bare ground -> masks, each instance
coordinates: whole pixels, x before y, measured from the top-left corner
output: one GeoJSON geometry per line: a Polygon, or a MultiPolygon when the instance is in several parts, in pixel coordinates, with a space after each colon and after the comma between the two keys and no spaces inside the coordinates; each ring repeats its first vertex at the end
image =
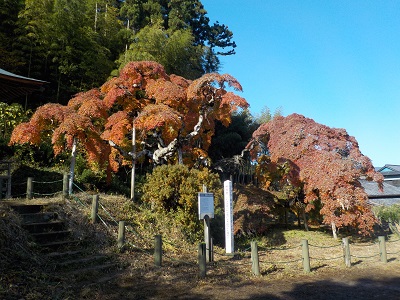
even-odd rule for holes
{"type": "MultiPolygon", "coordinates": [[[[400,265],[399,254],[388,258],[388,263],[381,262],[379,257],[371,257],[367,250],[358,254],[367,258],[353,258],[352,267],[345,267],[342,259],[314,261],[311,265],[311,272],[306,274],[303,270],[301,262],[297,262],[272,264],[260,257],[260,267],[262,275],[257,277],[252,275],[250,260],[246,255],[237,258],[232,258],[221,255],[216,256],[215,262],[208,264],[206,279],[199,278],[199,272],[195,262],[190,263],[188,259],[181,261],[165,258],[162,267],[153,267],[151,257],[132,252],[124,254],[124,262],[133,264],[126,268],[123,274],[114,280],[100,285],[84,286],[77,290],[77,296],[81,299],[97,299],[101,300],[122,299],[290,299],[381,299],[389,300],[400,299],[400,265]],[[139,260],[143,265],[139,270],[133,267],[139,260]]],[[[331,250],[320,251],[319,258],[333,256],[331,250]]]]}

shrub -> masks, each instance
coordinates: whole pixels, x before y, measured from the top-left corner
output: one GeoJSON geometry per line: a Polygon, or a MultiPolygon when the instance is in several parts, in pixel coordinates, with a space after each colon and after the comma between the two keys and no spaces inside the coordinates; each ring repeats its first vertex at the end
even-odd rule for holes
{"type": "Polygon", "coordinates": [[[378,218],[379,218],[387,222],[400,222],[400,205],[396,204],[394,204],[390,206],[384,206],[374,207],[374,212],[378,218]]]}
{"type": "Polygon", "coordinates": [[[218,176],[207,169],[200,170],[194,169],[190,169],[183,165],[164,165],[154,169],[152,174],[148,175],[147,180],[143,187],[143,193],[142,200],[151,204],[153,210],[163,210],[174,213],[177,219],[182,226],[182,229],[189,240],[193,241],[201,237],[202,222],[198,221],[198,192],[202,191],[203,185],[207,186],[208,192],[214,193],[214,203],[215,207],[221,206],[222,200],[222,186],[218,176]]]}

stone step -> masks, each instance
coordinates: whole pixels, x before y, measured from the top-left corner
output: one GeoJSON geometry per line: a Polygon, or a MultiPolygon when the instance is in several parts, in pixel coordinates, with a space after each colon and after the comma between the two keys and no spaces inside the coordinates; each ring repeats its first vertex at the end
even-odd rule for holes
{"type": "Polygon", "coordinates": [[[77,240],[71,240],[62,240],[52,241],[46,242],[39,244],[41,253],[50,253],[56,251],[64,250],[69,249],[75,249],[80,246],[79,245],[81,241],[77,240]]]}
{"type": "Polygon", "coordinates": [[[20,203],[16,203],[10,205],[12,209],[20,214],[29,214],[42,212],[44,205],[42,204],[30,204],[20,203]]]}
{"type": "Polygon", "coordinates": [[[34,223],[42,223],[54,220],[59,220],[59,217],[57,213],[55,212],[38,212],[36,213],[28,213],[20,214],[23,220],[24,225],[25,224],[34,223]]]}
{"type": "Polygon", "coordinates": [[[43,233],[53,231],[62,231],[66,226],[64,221],[60,220],[50,220],[52,221],[42,222],[36,222],[26,223],[21,226],[26,229],[29,232],[33,234],[38,233],[43,233]]]}
{"type": "Polygon", "coordinates": [[[50,241],[60,240],[64,240],[65,239],[71,235],[71,231],[69,230],[63,230],[59,231],[51,231],[45,232],[31,233],[31,235],[37,243],[44,244],[50,241]]]}
{"type": "Polygon", "coordinates": [[[91,253],[87,248],[83,249],[82,240],[75,240],[71,230],[69,229],[65,220],[60,219],[58,213],[54,212],[48,211],[49,207],[45,202],[41,202],[33,204],[28,201],[24,201],[24,203],[15,203],[10,201],[10,206],[21,215],[23,222],[23,227],[28,231],[35,242],[44,259],[46,268],[53,273],[56,279],[62,281],[67,277],[77,283],[94,284],[111,280],[117,276],[120,271],[119,264],[109,255],[98,253],[91,253]]]}

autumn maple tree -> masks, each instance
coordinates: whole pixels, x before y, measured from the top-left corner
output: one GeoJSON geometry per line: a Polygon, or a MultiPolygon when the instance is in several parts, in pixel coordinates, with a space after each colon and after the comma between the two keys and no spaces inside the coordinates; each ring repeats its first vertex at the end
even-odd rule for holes
{"type": "Polygon", "coordinates": [[[70,100],[67,106],[56,104],[46,104],[36,111],[29,122],[23,123],[16,127],[12,135],[10,144],[21,143],[37,144],[50,136],[55,154],[67,149],[73,149],[75,143],[79,142],[86,153],[89,164],[93,167],[107,167],[109,171],[117,171],[123,165],[130,165],[140,159],[147,157],[156,165],[175,162],[191,165],[207,163],[207,151],[214,133],[216,120],[226,125],[230,124],[232,112],[239,108],[247,108],[248,104],[245,99],[225,89],[229,86],[238,91],[243,90],[238,81],[230,75],[213,73],[207,74],[193,81],[174,75],[167,75],[162,65],[149,61],[130,62],[121,70],[120,75],[109,80],[99,88],[80,93],[70,100]]]}
{"type": "Polygon", "coordinates": [[[324,223],[332,226],[332,230],[336,238],[336,229],[345,226],[357,227],[360,233],[368,233],[376,222],[374,215],[368,202],[368,196],[359,182],[360,178],[376,181],[381,187],[383,179],[382,175],[374,170],[371,160],[360,152],[358,144],[355,138],[348,135],[344,129],[331,128],[317,123],[313,120],[297,114],[293,114],[286,117],[279,116],[262,125],[253,133],[253,137],[247,147],[255,157],[259,156],[259,161],[265,171],[265,177],[262,172],[258,174],[266,190],[273,180],[268,169],[276,169],[276,165],[286,165],[286,170],[280,178],[284,178],[286,185],[301,189],[304,194],[303,200],[306,211],[310,212],[322,206],[319,212],[323,218],[324,223]],[[264,156],[269,156],[267,160],[264,156]]]}
{"type": "Polygon", "coordinates": [[[248,104],[245,99],[231,92],[226,91],[226,85],[241,92],[242,88],[236,79],[229,75],[222,75],[215,73],[207,74],[196,80],[191,81],[177,75],[167,75],[160,64],[153,62],[131,62],[122,71],[119,77],[110,80],[101,87],[103,98],[110,111],[116,111],[107,118],[102,138],[110,143],[114,157],[120,157],[122,163],[129,156],[135,159],[144,154],[150,157],[155,164],[161,164],[176,161],[192,165],[199,162],[204,162],[207,157],[207,150],[211,142],[211,138],[214,133],[215,121],[219,120],[227,126],[230,122],[232,112],[239,108],[247,108],[248,104]],[[138,148],[134,155],[131,151],[131,140],[129,135],[134,127],[137,132],[136,136],[138,148]]]}

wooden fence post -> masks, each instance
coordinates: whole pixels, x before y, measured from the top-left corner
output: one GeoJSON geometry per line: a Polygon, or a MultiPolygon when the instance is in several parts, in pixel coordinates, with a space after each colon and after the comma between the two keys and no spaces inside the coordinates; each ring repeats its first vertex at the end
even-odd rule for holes
{"type": "Polygon", "coordinates": [[[379,242],[380,254],[381,260],[383,263],[387,263],[387,258],[386,245],[385,236],[379,236],[378,238],[379,242]]]}
{"type": "Polygon", "coordinates": [[[210,261],[213,262],[214,260],[214,242],[213,238],[210,238],[210,261]]]}
{"type": "Polygon", "coordinates": [[[161,267],[162,263],[162,236],[160,235],[156,235],[155,238],[155,247],[154,254],[155,266],[157,266],[161,267]]]}
{"type": "Polygon", "coordinates": [[[199,243],[198,248],[198,256],[199,270],[199,274],[200,278],[205,278],[206,276],[206,244],[204,243],[199,243]]]}
{"type": "Polygon", "coordinates": [[[125,221],[119,221],[118,239],[117,241],[118,247],[120,250],[120,252],[123,248],[125,243],[125,221]]]}
{"type": "Polygon", "coordinates": [[[68,198],[69,179],[69,175],[68,173],[64,173],[63,176],[63,182],[62,199],[64,200],[68,198]]]}
{"type": "Polygon", "coordinates": [[[97,221],[98,217],[97,218],[98,211],[99,195],[93,195],[92,202],[91,219],[93,224],[98,222],[97,221]]]}
{"type": "Polygon", "coordinates": [[[347,238],[343,238],[343,246],[344,256],[344,260],[346,267],[351,267],[351,258],[349,242],[348,238],[346,237],[347,238]]]}
{"type": "Polygon", "coordinates": [[[260,274],[259,263],[258,246],[256,241],[251,241],[251,255],[252,269],[252,273],[257,276],[261,275],[260,274]]]}
{"type": "Polygon", "coordinates": [[[302,246],[302,250],[303,264],[303,268],[305,273],[309,273],[310,271],[310,262],[309,251],[308,240],[304,239],[303,238],[301,242],[302,246]]]}
{"type": "Polygon", "coordinates": [[[32,177],[28,177],[27,180],[27,185],[26,198],[28,199],[32,199],[33,183],[33,179],[32,177]]]}

